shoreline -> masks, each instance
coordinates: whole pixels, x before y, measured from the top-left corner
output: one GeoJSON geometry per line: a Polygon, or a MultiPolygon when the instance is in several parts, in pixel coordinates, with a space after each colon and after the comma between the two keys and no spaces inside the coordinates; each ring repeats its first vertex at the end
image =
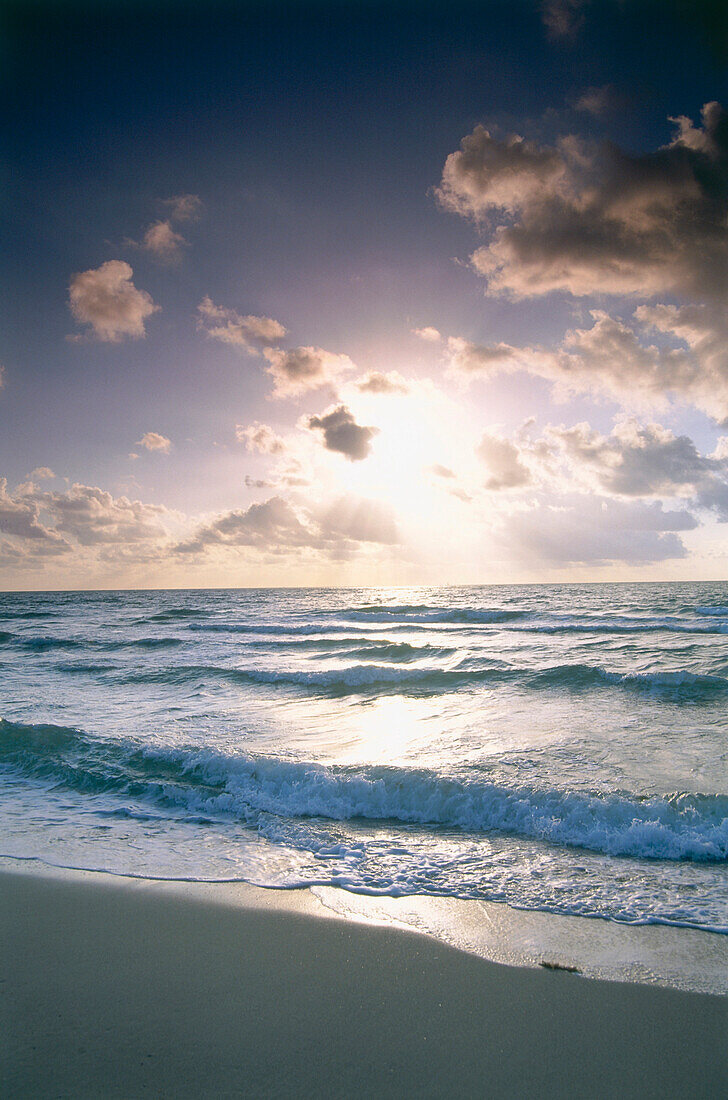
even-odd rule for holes
{"type": "Polygon", "coordinates": [[[54,879],[157,889],[164,895],[178,893],[217,905],[275,909],[416,933],[484,960],[522,968],[569,968],[588,978],[653,986],[728,997],[728,935],[714,930],[661,922],[631,924],[597,916],[555,913],[545,910],[516,908],[503,901],[420,894],[405,895],[369,894],[331,885],[280,886],[255,884],[243,879],[192,879],[138,875],[97,868],[76,868],[46,862],[42,857],[0,855],[0,874],[20,874],[54,879]]]}
{"type": "Polygon", "coordinates": [[[195,884],[119,878],[98,872],[45,872],[0,869],[1,972],[0,1091],[7,1097],[82,1096],[467,1096],[714,1097],[728,1088],[728,998],[655,986],[603,981],[563,971],[504,965],[452,947],[433,937],[369,918],[345,919],[311,891],[276,891],[239,884],[195,884]]]}

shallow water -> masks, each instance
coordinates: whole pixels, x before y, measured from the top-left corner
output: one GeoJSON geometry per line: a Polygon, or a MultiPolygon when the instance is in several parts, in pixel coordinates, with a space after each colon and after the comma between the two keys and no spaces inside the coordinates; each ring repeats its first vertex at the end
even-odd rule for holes
{"type": "Polygon", "coordinates": [[[207,880],[237,879],[275,886],[319,885],[393,896],[425,894],[504,901],[515,907],[641,923],[668,923],[728,933],[728,585],[710,583],[340,590],[261,590],[0,594],[0,786],[0,854],[134,875],[207,880]]]}

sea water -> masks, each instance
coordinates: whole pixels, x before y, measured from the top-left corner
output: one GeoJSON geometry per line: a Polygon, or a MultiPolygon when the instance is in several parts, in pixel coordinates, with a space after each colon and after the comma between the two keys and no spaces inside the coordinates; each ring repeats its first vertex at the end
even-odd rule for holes
{"type": "Polygon", "coordinates": [[[436,588],[13,593],[0,595],[0,855],[62,866],[168,879],[247,882],[274,887],[321,886],[372,895],[429,895],[503,902],[518,909],[728,932],[728,584],[678,583],[436,588]]]}

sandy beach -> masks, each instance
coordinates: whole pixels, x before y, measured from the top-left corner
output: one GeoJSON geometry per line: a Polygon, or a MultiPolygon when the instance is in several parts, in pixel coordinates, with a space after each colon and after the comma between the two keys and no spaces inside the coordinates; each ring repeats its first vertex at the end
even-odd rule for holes
{"type": "Polygon", "coordinates": [[[424,935],[312,915],[308,892],[284,893],[234,885],[208,890],[80,874],[50,875],[7,873],[0,875],[1,970],[0,979],[0,1091],[4,1097],[445,1096],[520,1097],[718,1097],[728,1089],[728,999],[634,984],[596,981],[565,972],[503,966],[447,947],[424,935]]]}

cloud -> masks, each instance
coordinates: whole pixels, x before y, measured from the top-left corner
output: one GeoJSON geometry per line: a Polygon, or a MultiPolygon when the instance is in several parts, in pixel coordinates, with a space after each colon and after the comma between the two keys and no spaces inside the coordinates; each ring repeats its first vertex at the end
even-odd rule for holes
{"type": "Polygon", "coordinates": [[[182,235],[174,231],[169,220],[162,220],[152,224],[146,231],[142,243],[142,247],[153,254],[160,261],[170,263],[175,262],[181,258],[183,248],[189,243],[182,235]]]}
{"type": "Polygon", "coordinates": [[[588,88],[578,97],[574,103],[575,110],[590,114],[597,117],[610,113],[623,103],[622,98],[618,94],[613,86],[609,84],[594,86],[588,88]]]}
{"type": "Polygon", "coordinates": [[[552,350],[531,346],[515,347],[504,343],[488,346],[475,345],[458,337],[449,337],[446,354],[449,373],[465,381],[521,370],[551,380],[563,393],[584,392],[608,395],[626,405],[662,406],[669,398],[698,407],[722,424],[728,422],[728,320],[720,308],[699,305],[680,307],[659,305],[637,307],[634,324],[627,324],[602,310],[591,310],[592,326],[567,330],[560,345],[552,350]],[[656,330],[675,341],[672,346],[650,342],[649,332],[656,330]]]}
{"type": "Polygon", "coordinates": [[[541,6],[542,20],[549,36],[555,39],[574,39],[583,25],[584,21],[583,9],[589,0],[545,0],[541,6]]]}
{"type": "Polygon", "coordinates": [[[515,347],[503,342],[493,345],[477,345],[460,337],[449,337],[447,342],[446,359],[450,376],[459,377],[465,380],[476,376],[489,377],[502,373],[523,370],[533,373],[545,373],[548,378],[553,376],[555,359],[552,353],[533,347],[515,347]]]}
{"type": "Polygon", "coordinates": [[[252,547],[278,553],[302,546],[310,545],[312,540],[311,532],[303,525],[290,504],[278,495],[264,502],[252,504],[248,509],[229,511],[208,524],[200,526],[192,538],[177,544],[176,551],[183,554],[199,553],[211,546],[236,547],[252,547]]]}
{"type": "Polygon", "coordinates": [[[37,494],[39,504],[53,513],[56,520],[56,530],[74,539],[83,546],[92,546],[100,544],[116,544],[121,547],[128,543],[157,542],[165,537],[166,531],[158,519],[167,512],[163,506],[147,505],[139,501],[132,501],[124,496],[115,498],[108,492],[97,487],[74,484],[68,492],[37,494]]]}
{"type": "Polygon", "coordinates": [[[477,454],[490,470],[490,476],[485,483],[486,490],[495,491],[522,488],[530,484],[532,480],[530,470],[522,462],[517,447],[509,440],[494,434],[484,433],[477,448],[477,454]]]}
{"type": "Polygon", "coordinates": [[[245,444],[247,450],[264,454],[273,455],[282,454],[286,448],[284,440],[269,426],[256,421],[246,428],[241,425],[236,425],[236,436],[239,441],[245,444]]]}
{"type": "Polygon", "coordinates": [[[230,511],[199,527],[192,537],[177,544],[176,552],[182,554],[200,554],[215,548],[246,548],[266,554],[283,555],[305,549],[336,558],[348,555],[361,543],[388,545],[397,541],[396,523],[388,508],[378,502],[342,497],[323,505],[296,508],[281,496],[273,496],[264,502],[251,504],[248,509],[230,511]]]}
{"type": "Polygon", "coordinates": [[[100,488],[76,484],[64,492],[41,491],[30,481],[9,494],[6,479],[0,479],[0,532],[8,536],[0,552],[1,564],[23,568],[35,568],[38,561],[48,557],[84,560],[88,563],[102,561],[143,561],[162,552],[168,541],[167,531],[160,521],[171,514],[162,506],[146,505],[123,496],[115,498],[100,488]]]}
{"type": "Polygon", "coordinates": [[[438,342],[441,338],[440,332],[435,328],[431,326],[426,326],[422,328],[415,328],[411,330],[412,334],[417,336],[422,339],[429,342],[438,342]]]}
{"type": "Polygon", "coordinates": [[[0,532],[37,544],[43,543],[57,551],[66,549],[67,545],[58,533],[40,522],[38,502],[28,496],[22,491],[17,494],[8,494],[7,479],[0,477],[0,532]]]}
{"type": "Polygon", "coordinates": [[[645,564],[687,557],[687,550],[678,533],[694,529],[698,522],[686,511],[665,511],[659,502],[606,500],[591,496],[570,495],[511,513],[496,526],[493,532],[496,546],[511,559],[534,564],[546,563],[557,566],[583,564],[595,566],[612,563],[645,564]]]}
{"type": "Polygon", "coordinates": [[[273,397],[285,398],[299,395],[326,386],[334,388],[339,384],[342,375],[354,369],[354,365],[348,356],[329,352],[317,347],[306,346],[285,350],[266,347],[264,354],[269,364],[267,369],[274,381],[273,397]]]}
{"type": "Polygon", "coordinates": [[[322,430],[325,449],[342,454],[351,461],[361,461],[369,455],[373,437],[378,433],[378,429],[358,425],[349,409],[343,405],[331,408],[319,416],[309,416],[306,422],[307,428],[322,430]]]}
{"type": "Polygon", "coordinates": [[[404,394],[409,392],[409,386],[405,379],[396,371],[386,372],[371,371],[365,376],[353,383],[360,392],[380,395],[393,394],[404,394]]]}
{"type": "Polygon", "coordinates": [[[545,438],[578,471],[587,471],[595,488],[602,492],[625,497],[680,497],[692,499],[693,506],[712,509],[718,512],[720,520],[728,520],[728,455],[723,456],[720,446],[712,456],[701,455],[692,440],[684,435],[677,435],[658,424],[641,424],[633,418],[619,420],[610,436],[604,436],[586,424],[546,429],[545,438]]]}
{"type": "Polygon", "coordinates": [[[154,451],[167,454],[170,450],[171,444],[171,440],[163,435],[153,431],[145,433],[141,439],[137,441],[135,445],[141,446],[150,451],[154,451]]]}
{"type": "Polygon", "coordinates": [[[561,290],[576,296],[595,294],[634,295],[644,299],[661,294],[677,294],[690,298],[722,299],[728,278],[728,116],[716,101],[703,106],[701,127],[684,116],[672,119],[677,131],[668,145],[644,154],[631,154],[610,143],[592,147],[569,135],[554,146],[539,145],[515,135],[500,141],[480,125],[462,141],[460,150],[447,157],[437,197],[445,208],[474,219],[490,227],[490,242],[472,253],[472,266],[487,279],[489,293],[521,298],[561,290]]]}
{"type": "Polygon", "coordinates": [[[170,219],[178,221],[192,221],[196,220],[200,217],[203,207],[202,201],[197,195],[191,194],[184,194],[165,199],[163,204],[170,209],[170,219]]]}
{"type": "Polygon", "coordinates": [[[242,316],[234,310],[215,305],[209,296],[205,296],[198,306],[198,328],[211,338],[249,352],[257,353],[258,349],[277,343],[285,337],[287,329],[277,321],[269,317],[250,315],[242,316]]]}
{"type": "Polygon", "coordinates": [[[454,471],[449,468],[439,464],[435,464],[428,468],[432,474],[440,478],[448,479],[452,479],[456,477],[454,471]]]}
{"type": "Polygon", "coordinates": [[[133,271],[130,265],[123,261],[112,260],[104,263],[97,269],[91,269],[73,276],[69,288],[69,305],[74,318],[79,322],[90,326],[96,338],[105,342],[118,342],[126,337],[134,338],[145,337],[145,320],[159,309],[147,292],[137,289],[132,282],[133,271]]]}

